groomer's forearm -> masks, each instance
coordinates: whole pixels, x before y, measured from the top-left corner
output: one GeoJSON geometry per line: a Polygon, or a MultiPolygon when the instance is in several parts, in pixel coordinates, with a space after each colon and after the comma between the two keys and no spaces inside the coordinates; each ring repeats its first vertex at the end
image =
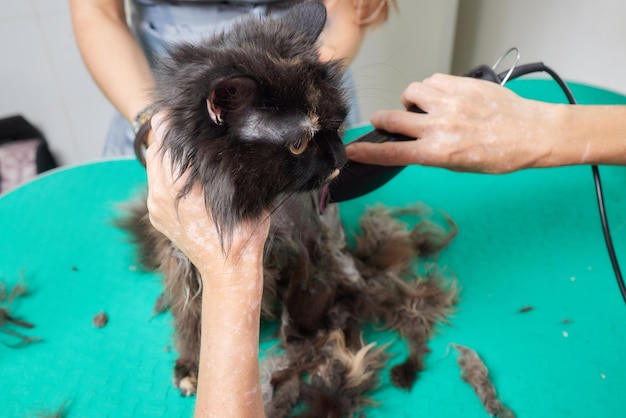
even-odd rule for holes
{"type": "Polygon", "coordinates": [[[80,52],[87,67],[94,80],[108,99],[127,120],[132,121],[138,112],[150,103],[150,93],[153,87],[153,81],[148,63],[141,49],[127,26],[124,14],[123,0],[70,0],[73,25],[80,52]]]}
{"type": "Polygon", "coordinates": [[[555,120],[557,121],[551,138],[543,139],[553,143],[552,152],[548,159],[542,162],[541,166],[550,166],[590,164],[626,165],[626,106],[616,106],[554,105],[555,120]]]}
{"type": "Polygon", "coordinates": [[[213,271],[203,274],[202,313],[202,337],[195,417],[243,418],[264,417],[264,412],[260,382],[258,356],[260,313],[262,293],[262,247],[261,254],[247,256],[233,266],[224,268],[220,273],[213,271]]]}

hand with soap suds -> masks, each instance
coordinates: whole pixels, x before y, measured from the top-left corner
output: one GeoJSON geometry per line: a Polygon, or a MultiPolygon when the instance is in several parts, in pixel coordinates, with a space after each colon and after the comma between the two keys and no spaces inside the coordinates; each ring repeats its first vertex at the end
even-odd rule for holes
{"type": "Polygon", "coordinates": [[[413,82],[404,91],[401,100],[406,108],[416,105],[427,113],[418,113],[401,110],[381,110],[370,118],[376,128],[417,138],[417,141],[389,142],[379,144],[362,142],[347,146],[348,157],[355,161],[389,166],[414,164],[442,167],[457,171],[488,173],[506,173],[528,168],[589,164],[626,165],[626,106],[575,106],[542,102],[523,98],[508,89],[492,82],[465,77],[436,74],[420,82],[413,82]]]}

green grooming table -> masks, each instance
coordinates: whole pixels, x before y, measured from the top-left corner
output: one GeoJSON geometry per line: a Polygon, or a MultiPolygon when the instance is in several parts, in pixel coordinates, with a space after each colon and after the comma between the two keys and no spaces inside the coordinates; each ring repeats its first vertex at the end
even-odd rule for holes
{"type": "MultiPolygon", "coordinates": [[[[461,379],[451,342],[474,348],[485,360],[501,399],[521,417],[626,417],[623,401],[626,385],[626,306],[619,293],[603,239],[589,166],[525,171],[507,175],[462,174],[434,168],[410,167],[376,193],[342,204],[342,216],[351,230],[365,207],[379,202],[398,207],[418,201],[452,216],[461,232],[438,260],[447,276],[456,276],[462,288],[460,304],[449,325],[441,324],[431,342],[426,368],[410,392],[391,387],[386,371],[373,397],[379,404],[367,410],[367,417],[488,417],[471,388],[461,379]],[[522,307],[534,308],[521,314],[522,307]]],[[[25,417],[56,409],[67,402],[67,417],[191,417],[195,399],[182,399],[170,381],[176,355],[172,348],[172,320],[168,314],[151,318],[154,303],[162,288],[158,276],[138,271],[127,236],[112,225],[119,203],[131,198],[145,183],[145,171],[134,159],[105,161],[56,170],[0,197],[0,280],[11,286],[23,275],[31,293],[11,307],[17,316],[36,325],[35,329],[19,331],[44,341],[17,349],[0,344],[0,417],[25,417]],[[110,318],[105,328],[94,328],[92,318],[103,310],[110,318]]],[[[618,256],[626,270],[626,167],[601,167],[607,210],[618,256]]],[[[510,86],[522,95],[552,101],[564,101],[557,87],[547,80],[519,80],[510,86]]],[[[626,103],[626,97],[585,86],[571,85],[580,103],[626,103]]],[[[391,365],[401,361],[405,343],[392,333],[371,332],[366,335],[382,342],[393,341],[391,365]]],[[[274,343],[264,329],[262,349],[267,351],[274,343]]],[[[9,336],[0,333],[1,343],[17,342],[9,336]]]]}

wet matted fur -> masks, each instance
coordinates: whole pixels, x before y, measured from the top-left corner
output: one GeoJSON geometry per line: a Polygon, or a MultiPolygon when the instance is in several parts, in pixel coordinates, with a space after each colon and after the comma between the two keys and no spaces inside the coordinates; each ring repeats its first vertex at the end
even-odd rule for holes
{"type": "MultiPolygon", "coordinates": [[[[170,124],[162,146],[172,154],[176,166],[190,173],[183,194],[197,183],[204,188],[207,206],[228,249],[229,234],[238,222],[271,212],[271,227],[264,251],[264,290],[262,306],[263,319],[280,321],[279,336],[283,354],[264,367],[264,398],[268,417],[275,418],[293,415],[296,404],[303,404],[302,417],[343,417],[361,410],[367,403],[367,392],[378,384],[379,373],[387,361],[384,347],[363,340],[362,325],[373,324],[398,331],[410,346],[407,358],[391,370],[394,385],[410,389],[423,365],[423,359],[428,350],[427,341],[436,322],[444,319],[457,298],[454,283],[444,284],[435,272],[419,276],[412,267],[418,256],[439,251],[453,238],[457,229],[451,221],[443,230],[424,220],[411,229],[397,220],[398,213],[379,207],[368,210],[361,220],[360,235],[353,250],[348,248],[336,205],[332,204],[320,212],[321,190],[347,161],[340,133],[346,109],[338,62],[320,62],[317,53],[317,38],[325,23],[325,10],[320,3],[304,3],[280,18],[255,18],[236,23],[228,33],[220,34],[201,45],[180,45],[157,70],[156,108],[168,111],[170,124]]],[[[143,268],[161,272],[175,323],[177,358],[173,381],[185,396],[195,393],[200,343],[201,281],[197,270],[180,250],[150,225],[144,199],[122,223],[137,243],[143,268]]]]}

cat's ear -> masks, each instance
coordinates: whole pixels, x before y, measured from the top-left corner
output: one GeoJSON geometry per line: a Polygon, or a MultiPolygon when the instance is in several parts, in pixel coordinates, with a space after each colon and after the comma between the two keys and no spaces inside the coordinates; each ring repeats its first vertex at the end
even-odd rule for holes
{"type": "Polygon", "coordinates": [[[294,6],[288,10],[282,18],[285,22],[299,31],[311,36],[313,39],[317,39],[324,28],[327,17],[327,13],[325,5],[318,1],[309,1],[294,6]]]}
{"type": "Polygon", "coordinates": [[[256,101],[259,96],[259,88],[257,82],[251,78],[247,77],[233,77],[219,81],[211,92],[209,97],[206,101],[208,114],[215,124],[220,125],[223,123],[224,114],[230,112],[238,112],[251,105],[256,101]]]}

